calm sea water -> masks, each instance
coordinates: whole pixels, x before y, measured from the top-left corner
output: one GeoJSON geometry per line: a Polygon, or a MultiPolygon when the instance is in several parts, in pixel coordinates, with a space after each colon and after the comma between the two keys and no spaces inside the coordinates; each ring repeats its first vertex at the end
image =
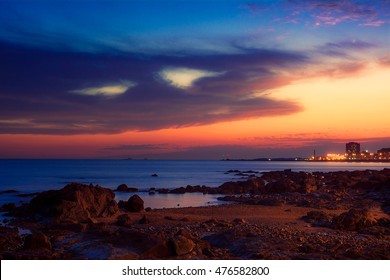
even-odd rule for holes
{"type": "MultiPolygon", "coordinates": [[[[240,178],[231,174],[225,174],[226,170],[237,169],[243,171],[252,170],[257,171],[282,170],[290,168],[294,171],[323,171],[346,170],[379,169],[390,167],[389,163],[303,162],[277,162],[227,161],[180,161],[158,160],[15,160],[8,160],[2,159],[0,163],[0,191],[13,189],[24,193],[28,193],[61,188],[71,182],[90,183],[100,185],[107,188],[115,189],[120,184],[124,183],[131,187],[136,187],[144,191],[153,187],[158,188],[175,188],[188,185],[206,185],[212,187],[216,187],[226,181],[239,180],[240,178]],[[157,173],[157,177],[150,176],[157,173]]],[[[199,194],[173,195],[160,195],[150,196],[146,193],[139,193],[145,199],[145,205],[154,208],[185,206],[198,206],[216,202],[216,196],[206,196],[199,194]]],[[[0,205],[6,202],[15,201],[15,194],[1,194],[0,199],[0,205]]],[[[118,199],[127,199],[130,194],[117,194],[118,199]]]]}

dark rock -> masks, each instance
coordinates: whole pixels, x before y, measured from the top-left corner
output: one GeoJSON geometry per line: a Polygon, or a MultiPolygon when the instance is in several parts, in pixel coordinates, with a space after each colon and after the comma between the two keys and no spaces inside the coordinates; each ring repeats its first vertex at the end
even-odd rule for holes
{"type": "Polygon", "coordinates": [[[1,226],[0,227],[0,259],[4,259],[1,256],[4,252],[9,251],[13,251],[17,249],[21,246],[22,242],[17,228],[12,228],[1,226]]]}
{"type": "Polygon", "coordinates": [[[185,228],[181,228],[175,235],[175,236],[179,236],[180,235],[192,240],[195,241],[196,239],[192,233],[187,229],[185,228]]]}
{"type": "Polygon", "coordinates": [[[281,179],[274,182],[271,182],[266,185],[266,189],[267,193],[279,193],[294,192],[297,190],[297,186],[295,182],[290,179],[284,178],[281,179]]]}
{"type": "Polygon", "coordinates": [[[241,218],[237,218],[233,220],[233,224],[240,225],[241,223],[241,225],[246,223],[247,222],[243,219],[241,218]]]}
{"type": "Polygon", "coordinates": [[[150,176],[154,177],[158,177],[159,176],[155,173],[150,176]]]}
{"type": "Polygon", "coordinates": [[[123,214],[119,216],[117,220],[116,224],[120,226],[127,226],[132,224],[131,218],[126,214],[123,214]]]}
{"type": "Polygon", "coordinates": [[[4,191],[0,191],[0,195],[3,194],[4,194],[18,193],[18,191],[16,190],[6,190],[4,191]]]}
{"type": "Polygon", "coordinates": [[[386,235],[390,235],[390,229],[385,227],[379,226],[373,226],[363,230],[358,231],[360,232],[358,233],[368,234],[377,236],[379,238],[383,237],[386,235]]]}
{"type": "Polygon", "coordinates": [[[138,189],[136,188],[132,188],[134,187],[129,188],[126,184],[122,184],[118,186],[116,190],[116,191],[123,192],[138,192],[138,189]]]}
{"type": "Polygon", "coordinates": [[[146,212],[151,212],[152,210],[152,208],[150,207],[148,207],[146,208],[145,209],[146,212]]]}
{"type": "Polygon", "coordinates": [[[264,181],[260,178],[253,178],[246,181],[231,182],[227,182],[223,184],[217,188],[217,192],[221,194],[246,194],[244,193],[253,194],[260,194],[265,192],[264,185],[264,181]]]}
{"type": "Polygon", "coordinates": [[[184,189],[184,187],[177,188],[170,191],[168,192],[177,194],[192,193],[204,193],[202,194],[211,193],[215,193],[217,192],[216,188],[213,188],[205,186],[195,185],[196,186],[187,185],[184,189]]]}
{"type": "Polygon", "coordinates": [[[16,207],[15,203],[8,203],[6,204],[5,204],[1,206],[0,207],[0,212],[8,212],[14,210],[16,207]]]}
{"type": "Polygon", "coordinates": [[[182,235],[177,235],[172,238],[175,254],[179,256],[185,255],[193,251],[196,245],[195,245],[194,241],[182,235]]]}
{"type": "Polygon", "coordinates": [[[154,246],[145,252],[143,253],[142,257],[147,259],[151,259],[155,258],[160,259],[171,257],[175,255],[174,248],[171,240],[165,240],[154,246]]]}
{"type": "Polygon", "coordinates": [[[354,231],[366,229],[376,224],[376,222],[369,211],[364,209],[352,209],[347,212],[345,212],[333,218],[332,223],[332,227],[336,229],[343,230],[347,230],[354,231]]]}
{"type": "Polygon", "coordinates": [[[147,224],[151,223],[150,219],[145,215],[139,220],[139,224],[147,224]]]}
{"type": "Polygon", "coordinates": [[[162,188],[164,189],[159,189],[156,191],[160,194],[167,194],[171,191],[168,189],[162,188]]]}
{"type": "Polygon", "coordinates": [[[125,207],[126,209],[127,210],[131,212],[139,212],[143,210],[144,210],[144,202],[141,197],[138,196],[138,195],[134,195],[129,198],[125,207]]]}
{"type": "Polygon", "coordinates": [[[386,218],[380,218],[377,222],[378,226],[383,226],[381,227],[389,228],[390,230],[390,219],[386,218]]]}
{"type": "Polygon", "coordinates": [[[120,200],[117,204],[120,209],[125,209],[127,204],[127,201],[120,200]]]}
{"type": "Polygon", "coordinates": [[[186,189],[183,187],[179,187],[181,188],[177,188],[170,191],[170,193],[177,194],[182,194],[186,193],[186,189]]]}
{"type": "Polygon", "coordinates": [[[326,213],[322,211],[309,211],[306,216],[302,217],[303,220],[316,226],[329,226],[331,222],[332,218],[331,216],[326,213]]]}
{"type": "Polygon", "coordinates": [[[105,217],[110,217],[114,215],[118,212],[118,207],[115,200],[113,191],[99,186],[85,185],[77,183],[72,183],[59,190],[53,190],[42,192],[32,199],[30,203],[16,208],[11,214],[22,216],[31,216],[33,217],[39,215],[46,218],[54,218],[58,223],[66,222],[72,223],[91,222],[96,218],[105,217]]]}
{"type": "Polygon", "coordinates": [[[26,250],[50,250],[53,248],[49,239],[45,234],[39,232],[37,233],[33,233],[26,236],[24,243],[23,249],[26,250]]]}
{"type": "Polygon", "coordinates": [[[118,191],[125,192],[127,191],[128,187],[126,184],[122,184],[118,186],[116,190],[118,191]]]}

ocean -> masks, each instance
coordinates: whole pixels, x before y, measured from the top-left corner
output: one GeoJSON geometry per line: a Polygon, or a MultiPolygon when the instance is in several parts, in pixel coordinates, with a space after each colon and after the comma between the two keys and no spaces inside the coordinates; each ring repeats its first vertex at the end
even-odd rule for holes
{"type": "MultiPolygon", "coordinates": [[[[320,162],[292,161],[287,162],[267,161],[204,161],[182,160],[52,160],[44,159],[40,160],[24,159],[0,159],[0,193],[6,190],[15,190],[19,193],[4,193],[0,194],[0,205],[11,202],[23,202],[29,198],[21,198],[18,194],[33,193],[53,189],[59,189],[71,182],[78,182],[88,184],[95,184],[115,190],[117,186],[124,183],[131,187],[135,187],[140,190],[139,195],[145,200],[145,206],[154,208],[200,206],[219,203],[216,195],[190,194],[181,195],[169,194],[149,195],[146,191],[152,188],[166,188],[170,189],[190,185],[204,185],[212,187],[216,187],[227,181],[235,181],[245,179],[231,173],[225,174],[227,170],[254,171],[265,171],[291,169],[295,171],[327,171],[377,169],[390,168],[390,163],[376,163],[320,162]]],[[[116,193],[116,200],[127,200],[131,194],[125,193],[116,193]]]]}

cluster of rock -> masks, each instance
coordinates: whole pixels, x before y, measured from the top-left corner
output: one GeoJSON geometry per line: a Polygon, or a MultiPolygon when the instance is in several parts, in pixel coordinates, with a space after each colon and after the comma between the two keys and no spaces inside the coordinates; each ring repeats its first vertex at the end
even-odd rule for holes
{"type": "Polygon", "coordinates": [[[229,201],[233,201],[241,203],[265,205],[280,205],[285,204],[323,209],[365,208],[376,205],[380,205],[385,212],[390,213],[390,169],[382,170],[368,170],[358,171],[316,172],[311,173],[303,172],[294,172],[290,170],[265,172],[261,177],[251,178],[245,181],[237,182],[228,182],[217,188],[220,191],[224,188],[226,196],[219,199],[229,201]],[[240,194],[251,194],[242,196],[240,194]]]}
{"type": "Polygon", "coordinates": [[[11,211],[12,216],[32,217],[38,220],[47,218],[51,218],[54,223],[75,223],[92,222],[99,218],[110,217],[115,216],[118,212],[118,206],[115,200],[115,195],[112,190],[98,186],[89,185],[85,185],[77,183],[72,183],[59,190],[51,190],[40,193],[32,199],[29,203],[16,208],[11,211]]]}

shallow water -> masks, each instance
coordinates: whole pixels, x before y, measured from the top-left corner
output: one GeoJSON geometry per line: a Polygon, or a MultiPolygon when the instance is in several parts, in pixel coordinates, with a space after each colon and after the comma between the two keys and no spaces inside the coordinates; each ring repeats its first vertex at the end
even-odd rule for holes
{"type": "MultiPolygon", "coordinates": [[[[130,187],[135,187],[142,191],[146,191],[152,188],[166,188],[170,189],[190,185],[205,185],[211,187],[216,187],[227,181],[235,181],[245,179],[232,173],[224,174],[229,170],[235,170],[246,171],[251,170],[260,172],[265,171],[291,169],[295,171],[324,171],[347,170],[381,169],[390,167],[390,163],[359,163],[337,162],[312,162],[298,161],[294,162],[256,161],[210,161],[146,160],[38,160],[0,159],[0,192],[6,190],[16,190],[22,193],[30,193],[53,189],[59,189],[71,182],[78,182],[88,184],[96,184],[115,190],[119,184],[125,183],[130,187]],[[150,176],[157,173],[158,177],[150,176]]],[[[176,195],[176,194],[150,196],[146,193],[140,192],[141,197],[145,200],[145,206],[155,208],[186,206],[202,206],[217,203],[215,196],[199,194],[176,195]]],[[[19,197],[15,194],[0,194],[0,205],[11,202],[19,203],[30,199],[19,197]]]]}

